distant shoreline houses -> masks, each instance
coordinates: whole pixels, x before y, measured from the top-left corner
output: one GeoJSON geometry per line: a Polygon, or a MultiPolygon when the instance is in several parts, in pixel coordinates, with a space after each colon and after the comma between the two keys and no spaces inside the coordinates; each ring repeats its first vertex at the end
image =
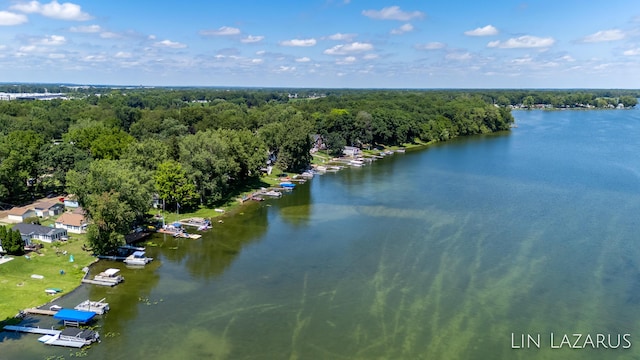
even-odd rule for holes
{"type": "Polygon", "coordinates": [[[65,94],[61,93],[8,93],[0,92],[0,100],[8,101],[21,100],[48,100],[59,99],[66,100],[69,98],[65,94]]]}

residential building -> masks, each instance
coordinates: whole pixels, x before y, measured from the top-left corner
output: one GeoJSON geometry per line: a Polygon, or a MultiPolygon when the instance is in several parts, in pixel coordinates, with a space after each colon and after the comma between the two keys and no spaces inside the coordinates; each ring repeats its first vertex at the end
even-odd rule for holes
{"type": "Polygon", "coordinates": [[[77,234],[86,232],[87,222],[84,216],[85,215],[68,212],[61,215],[55,222],[55,228],[64,229],[71,233],[77,233],[77,234]]]}
{"type": "Polygon", "coordinates": [[[33,208],[27,207],[15,207],[8,211],[8,220],[12,222],[21,222],[30,217],[37,217],[36,212],[33,208]]]}
{"type": "Polygon", "coordinates": [[[20,223],[13,226],[12,230],[18,230],[20,233],[26,245],[30,244],[32,239],[39,240],[43,242],[51,243],[55,241],[66,240],[68,235],[66,229],[59,229],[32,224],[20,223]]]}

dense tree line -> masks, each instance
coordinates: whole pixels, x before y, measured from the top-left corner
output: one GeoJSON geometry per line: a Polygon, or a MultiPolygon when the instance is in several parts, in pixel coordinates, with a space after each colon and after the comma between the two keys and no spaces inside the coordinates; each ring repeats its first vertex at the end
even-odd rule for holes
{"type": "Polygon", "coordinates": [[[508,130],[513,119],[507,107],[497,106],[482,93],[455,91],[373,91],[333,90],[322,93],[309,90],[313,98],[295,98],[290,91],[231,89],[102,89],[93,92],[80,88],[70,100],[38,101],[0,101],[0,202],[18,205],[42,195],[65,192],[74,193],[92,220],[88,235],[96,252],[106,252],[121,243],[124,235],[144,220],[155,193],[169,209],[191,209],[201,206],[212,206],[229,199],[259,178],[269,158],[280,168],[291,172],[306,169],[311,161],[312,135],[321,136],[330,148],[338,152],[346,145],[372,147],[380,144],[396,145],[418,141],[443,141],[460,136],[508,130]]]}
{"type": "Polygon", "coordinates": [[[532,107],[536,105],[548,105],[554,108],[582,108],[586,107],[605,108],[617,107],[620,103],[626,108],[635,106],[640,95],[640,91],[636,90],[626,90],[599,89],[595,90],[494,90],[483,92],[482,96],[487,101],[503,106],[515,106],[532,107]]]}
{"type": "Polygon", "coordinates": [[[20,255],[24,254],[24,242],[19,231],[18,230],[14,231],[9,227],[5,226],[0,226],[0,244],[5,252],[11,255],[20,255]]]}

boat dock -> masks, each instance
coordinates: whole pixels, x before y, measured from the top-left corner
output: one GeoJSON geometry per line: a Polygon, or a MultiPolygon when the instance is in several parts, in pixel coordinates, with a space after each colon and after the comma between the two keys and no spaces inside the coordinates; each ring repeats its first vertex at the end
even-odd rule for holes
{"type": "Polygon", "coordinates": [[[100,255],[98,255],[97,258],[102,259],[118,261],[121,261],[126,259],[126,257],[122,256],[101,255],[100,255]]]}
{"type": "Polygon", "coordinates": [[[3,330],[29,333],[45,335],[50,335],[52,336],[59,335],[61,331],[59,330],[50,329],[35,327],[18,326],[10,325],[6,325],[3,330]]]}
{"type": "Polygon", "coordinates": [[[103,281],[88,279],[82,279],[82,283],[98,285],[105,286],[109,286],[111,287],[116,285],[118,283],[113,282],[103,281]]]}
{"type": "Polygon", "coordinates": [[[177,223],[183,226],[189,226],[199,228],[203,226],[211,226],[211,220],[207,219],[195,217],[193,218],[182,219],[180,220],[173,223],[175,224],[177,223]]]}
{"type": "Polygon", "coordinates": [[[54,310],[49,310],[34,308],[29,308],[22,311],[27,314],[44,315],[53,316],[58,312],[54,310]]]}

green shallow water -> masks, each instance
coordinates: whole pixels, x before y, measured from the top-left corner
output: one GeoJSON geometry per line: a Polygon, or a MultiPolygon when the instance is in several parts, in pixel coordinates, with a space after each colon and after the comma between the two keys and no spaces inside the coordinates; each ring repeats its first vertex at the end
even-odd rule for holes
{"type": "MultiPolygon", "coordinates": [[[[84,286],[58,302],[70,307],[87,298],[106,298],[113,310],[97,322],[104,341],[86,351],[87,359],[528,359],[623,359],[640,358],[640,332],[637,325],[640,314],[640,251],[637,243],[640,208],[640,110],[625,111],[515,112],[518,126],[509,134],[464,139],[405,154],[398,154],[365,167],[317,177],[281,199],[254,204],[205,233],[201,240],[176,239],[157,234],[152,240],[159,245],[146,250],[156,260],[144,269],[128,269],[117,263],[101,262],[93,271],[113,266],[122,268],[126,281],[113,289],[84,286]],[[549,334],[630,334],[631,349],[553,349],[549,334]],[[512,332],[519,346],[520,334],[541,334],[541,348],[512,349],[512,332]]],[[[76,357],[76,351],[39,345],[36,335],[0,334],[0,359],[44,359],[49,356],[76,357]]],[[[52,324],[50,319],[35,318],[42,325],[52,324]]]]}

